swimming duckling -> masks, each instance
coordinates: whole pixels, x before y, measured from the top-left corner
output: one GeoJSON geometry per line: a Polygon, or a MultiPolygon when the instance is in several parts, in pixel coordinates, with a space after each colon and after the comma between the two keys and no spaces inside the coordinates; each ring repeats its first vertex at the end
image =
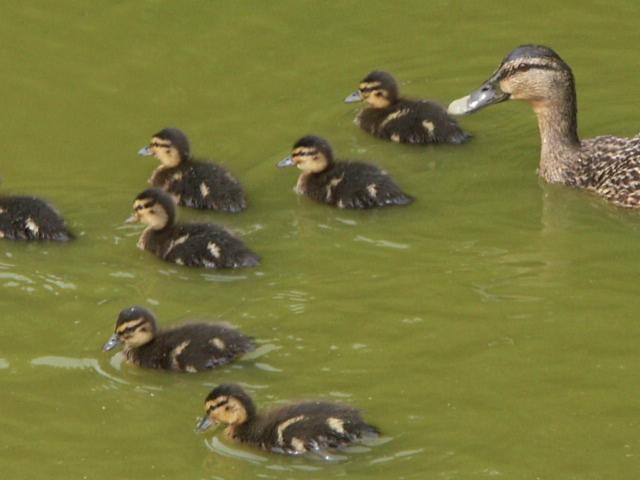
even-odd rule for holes
{"type": "Polygon", "coordinates": [[[68,229],[62,216],[48,203],[38,198],[27,196],[2,196],[0,200],[0,238],[15,240],[59,241],[64,242],[72,240],[74,236],[68,229]]]}
{"type": "Polygon", "coordinates": [[[377,436],[380,431],[375,427],[364,422],[359,411],[353,407],[320,401],[310,401],[288,405],[263,413],[258,413],[252,399],[240,386],[233,384],[223,384],[213,389],[205,400],[205,416],[199,423],[196,431],[203,431],[213,425],[220,423],[228,425],[225,432],[232,439],[270,451],[289,454],[320,453],[325,450],[343,447],[362,439],[377,436]]]}
{"type": "Polygon", "coordinates": [[[138,247],[151,252],[165,261],[187,266],[219,269],[226,268],[252,267],[259,264],[259,257],[245,246],[243,242],[222,227],[212,224],[184,224],[176,223],[176,206],[171,196],[159,189],[148,189],[137,196],[133,204],[134,214],[125,221],[129,223],[142,223],[147,225],[138,242],[138,247]]]}
{"type": "Polygon", "coordinates": [[[240,212],[246,208],[246,199],[239,181],[221,166],[212,163],[195,160],[191,156],[189,140],[183,132],[176,128],[166,128],[153,135],[149,145],[141,149],[138,153],[143,156],[153,156],[162,162],[152,175],[148,182],[155,187],[161,188],[171,194],[179,205],[202,209],[210,209],[234,213],[240,212]]]}
{"type": "Polygon", "coordinates": [[[156,319],[150,311],[140,306],[134,306],[121,311],[116,321],[115,332],[103,347],[104,352],[111,350],[120,344],[124,345],[124,354],[128,362],[141,367],[192,373],[207,370],[227,364],[246,352],[252,351],[255,347],[252,339],[225,325],[208,323],[199,323],[187,324],[164,330],[158,330],[156,319]]]}
{"type": "Polygon", "coordinates": [[[419,144],[434,144],[439,143],[462,144],[472,137],[460,127],[457,121],[448,115],[446,109],[434,102],[425,100],[412,100],[400,97],[397,82],[391,74],[383,71],[373,71],[360,82],[359,89],[344,100],[348,103],[364,101],[368,105],[355,116],[354,123],[367,132],[377,137],[398,143],[419,144]]]}
{"type": "Polygon", "coordinates": [[[316,201],[341,208],[358,208],[362,209],[398,205],[409,205],[414,199],[403,192],[386,172],[373,165],[360,162],[353,162],[335,161],[332,149],[328,142],[324,139],[316,136],[305,136],[296,142],[293,147],[292,154],[278,163],[278,167],[296,166],[303,172],[300,176],[294,191],[301,195],[305,195],[316,201]]]}
{"type": "Polygon", "coordinates": [[[467,114],[510,99],[526,101],[531,105],[538,118],[538,124],[542,143],[539,174],[546,182],[563,184],[592,191],[604,197],[616,205],[624,207],[640,207],[640,135],[630,138],[601,136],[580,141],[577,131],[577,107],[574,77],[570,67],[550,48],[539,45],[525,45],[517,48],[507,55],[493,75],[477,90],[465,97],[452,102],[448,110],[455,114],[467,114]]]}

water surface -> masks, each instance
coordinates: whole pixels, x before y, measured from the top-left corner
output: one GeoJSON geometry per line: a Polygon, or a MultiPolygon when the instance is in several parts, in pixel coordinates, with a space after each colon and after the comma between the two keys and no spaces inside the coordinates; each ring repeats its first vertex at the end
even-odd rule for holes
{"type": "Polygon", "coordinates": [[[351,124],[356,108],[341,101],[372,68],[393,71],[407,95],[450,101],[478,86],[514,46],[529,42],[549,44],[572,66],[577,77],[581,135],[638,133],[638,2],[604,2],[386,1],[94,2],[44,1],[4,4],[0,42],[3,150],[0,165],[3,193],[32,193],[51,200],[65,215],[80,239],[68,246],[3,243],[0,252],[0,420],[0,462],[4,478],[289,479],[340,477],[376,479],[636,479],[640,470],[638,312],[640,218],[584,193],[539,183],[536,174],[539,143],[534,116],[524,104],[504,104],[461,120],[476,138],[464,147],[416,148],[389,144],[369,137],[351,124]],[[236,230],[265,259],[259,268],[229,273],[196,271],[164,263],[134,248],[139,230],[122,224],[155,164],[135,153],[163,126],[180,126],[191,136],[194,152],[223,162],[245,183],[251,208],[239,216],[181,211],[182,219],[216,221],[236,230]],[[233,444],[218,434],[193,433],[206,394],[216,384],[229,381],[244,383],[261,406],[302,398],[325,398],[359,406],[386,434],[381,444],[333,463],[271,455],[233,444]],[[164,325],[194,318],[227,320],[261,341],[259,354],[214,373],[187,376],[137,370],[122,364],[119,356],[101,353],[119,310],[134,303],[152,307],[164,325]],[[389,170],[417,202],[409,208],[372,212],[340,212],[294,196],[295,173],[274,168],[298,137],[311,132],[328,137],[340,157],[372,161],[389,170]]]}

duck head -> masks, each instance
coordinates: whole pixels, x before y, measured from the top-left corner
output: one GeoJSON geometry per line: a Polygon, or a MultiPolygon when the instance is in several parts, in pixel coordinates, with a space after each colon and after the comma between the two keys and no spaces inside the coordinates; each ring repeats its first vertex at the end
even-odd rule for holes
{"type": "Polygon", "coordinates": [[[145,147],[139,150],[138,154],[144,156],[152,156],[156,158],[166,167],[174,167],[178,165],[183,161],[191,158],[190,143],[186,134],[179,129],[175,128],[165,128],[153,135],[149,144],[145,147]]]}
{"type": "Polygon", "coordinates": [[[252,399],[239,385],[233,384],[223,384],[213,389],[206,398],[204,407],[206,414],[198,424],[196,431],[201,432],[220,423],[228,425],[232,427],[240,425],[254,418],[256,414],[256,409],[252,399]]]}
{"type": "Polygon", "coordinates": [[[334,162],[333,151],[328,141],[320,137],[312,135],[308,135],[298,140],[293,146],[291,155],[280,161],[277,166],[281,168],[285,167],[294,166],[306,173],[319,173],[330,167],[334,162]]]}
{"type": "Polygon", "coordinates": [[[522,100],[528,102],[537,111],[546,107],[551,103],[571,100],[575,101],[575,89],[573,75],[569,66],[550,48],[539,45],[524,45],[515,49],[507,55],[492,76],[479,88],[468,95],[451,103],[448,109],[449,113],[459,115],[475,112],[483,108],[508,100],[522,100]]]}
{"type": "Polygon", "coordinates": [[[129,223],[142,223],[154,230],[161,230],[175,223],[176,215],[176,207],[173,198],[165,192],[156,188],[146,190],[138,195],[133,204],[133,214],[124,222],[129,223]]]}
{"type": "Polygon", "coordinates": [[[155,337],[157,330],[156,321],[154,315],[148,310],[143,307],[137,306],[132,306],[121,311],[116,322],[114,333],[107,342],[103,345],[103,351],[110,351],[118,345],[123,343],[126,348],[133,348],[141,346],[151,341],[155,337]]]}
{"type": "Polygon", "coordinates": [[[358,90],[351,94],[345,99],[345,103],[351,103],[363,101],[373,108],[385,108],[395,103],[398,99],[399,95],[399,91],[397,83],[392,75],[383,71],[374,71],[369,74],[360,82],[358,90]]]}

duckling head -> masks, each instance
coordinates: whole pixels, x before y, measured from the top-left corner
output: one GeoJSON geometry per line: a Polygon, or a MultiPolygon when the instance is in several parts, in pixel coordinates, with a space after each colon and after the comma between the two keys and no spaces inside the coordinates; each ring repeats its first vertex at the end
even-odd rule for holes
{"type": "Polygon", "coordinates": [[[369,74],[360,82],[358,90],[350,95],[345,99],[345,103],[351,103],[363,101],[373,108],[385,108],[397,102],[399,95],[399,91],[397,83],[393,76],[387,72],[381,71],[374,71],[369,74]]]}
{"type": "Polygon", "coordinates": [[[157,330],[156,321],[154,315],[148,310],[139,306],[132,306],[121,311],[116,322],[114,334],[110,338],[103,346],[103,351],[107,351],[111,350],[120,344],[124,344],[126,348],[133,348],[141,346],[149,342],[155,337],[157,330]]]}
{"type": "Polygon", "coordinates": [[[327,140],[317,136],[312,135],[308,135],[298,140],[293,146],[291,155],[280,161],[277,166],[281,168],[283,167],[294,166],[306,173],[318,173],[323,171],[330,167],[334,162],[333,150],[327,140]]]}
{"type": "Polygon", "coordinates": [[[250,396],[238,384],[222,384],[211,391],[205,400],[205,415],[199,423],[196,429],[199,432],[203,431],[220,423],[228,425],[232,427],[243,424],[256,416],[256,408],[250,396]]]}
{"type": "Polygon", "coordinates": [[[492,76],[478,89],[467,96],[452,102],[449,107],[449,113],[456,114],[472,113],[490,105],[496,104],[510,99],[515,100],[522,100],[530,103],[536,111],[545,107],[552,103],[573,100],[575,105],[575,84],[571,69],[552,48],[539,45],[524,45],[515,49],[507,55],[492,76]]]}
{"type": "Polygon", "coordinates": [[[160,189],[152,188],[144,191],[137,196],[133,204],[133,214],[124,222],[129,223],[141,223],[145,224],[154,230],[161,230],[175,223],[176,215],[176,207],[173,198],[168,194],[160,189]]]}
{"type": "Polygon", "coordinates": [[[153,135],[149,145],[139,150],[138,154],[144,156],[152,156],[156,158],[166,167],[174,167],[178,165],[183,161],[191,158],[190,145],[188,138],[184,132],[176,128],[166,128],[153,135]]]}

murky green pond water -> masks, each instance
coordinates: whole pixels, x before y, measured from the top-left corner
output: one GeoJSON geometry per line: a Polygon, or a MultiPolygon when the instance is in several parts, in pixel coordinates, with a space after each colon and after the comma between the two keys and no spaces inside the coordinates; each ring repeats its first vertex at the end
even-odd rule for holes
{"type": "Polygon", "coordinates": [[[296,1],[90,2],[66,1],[3,2],[0,34],[3,193],[32,193],[49,199],[61,209],[80,238],[69,246],[2,243],[0,253],[0,467],[2,478],[270,479],[351,478],[384,479],[637,479],[640,471],[639,277],[640,215],[608,206],[588,194],[541,184],[536,176],[539,143],[534,115],[524,104],[506,104],[461,120],[476,138],[465,147],[415,148],[387,144],[365,135],[352,124],[355,109],[341,101],[372,68],[385,68],[397,75],[406,94],[448,102],[478,86],[512,47],[529,41],[552,45],[573,68],[578,81],[581,135],[634,134],[639,130],[638,1],[501,2],[489,1],[296,1]],[[182,218],[216,221],[234,228],[265,259],[259,269],[216,274],[172,266],[134,248],[139,230],[122,224],[155,164],[135,154],[161,126],[181,126],[191,136],[195,152],[224,162],[245,184],[252,207],[238,217],[181,211],[182,218]],[[197,435],[192,431],[210,387],[228,381],[245,383],[261,405],[302,398],[326,398],[358,405],[386,434],[384,443],[334,464],[270,455],[229,443],[221,434],[197,435]],[[152,307],[164,325],[191,318],[226,319],[261,340],[259,353],[220,372],[187,376],[137,370],[120,364],[120,357],[100,352],[120,309],[137,302],[152,307]],[[274,168],[296,139],[309,131],[328,137],[341,157],[370,160],[387,168],[418,201],[411,208],[372,212],[340,212],[294,196],[295,173],[274,168]]]}

